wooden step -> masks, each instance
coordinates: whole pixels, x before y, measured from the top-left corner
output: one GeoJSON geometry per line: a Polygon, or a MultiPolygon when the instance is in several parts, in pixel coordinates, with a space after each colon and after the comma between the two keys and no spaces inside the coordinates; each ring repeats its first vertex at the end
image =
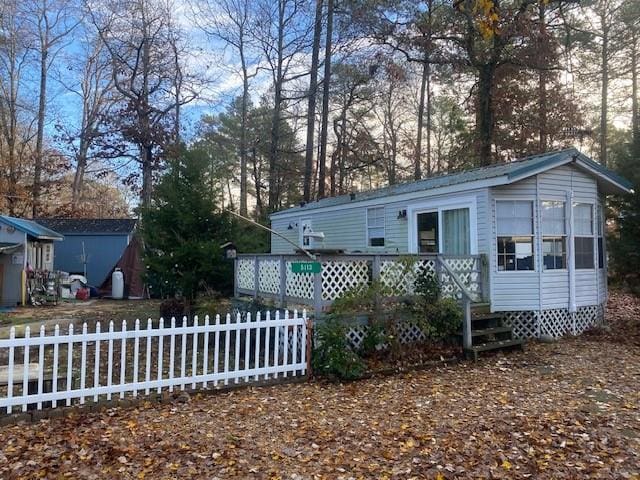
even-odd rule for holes
{"type": "MultiPolygon", "coordinates": [[[[472,328],[472,337],[477,337],[481,336],[492,335],[511,332],[512,331],[512,327],[498,326],[500,327],[472,328]]],[[[459,331],[455,333],[458,336],[462,336],[464,332],[459,331]]]]}
{"type": "Polygon", "coordinates": [[[479,353],[483,352],[499,350],[516,347],[523,348],[524,340],[520,339],[512,339],[508,340],[504,340],[483,343],[481,344],[475,345],[465,350],[465,354],[470,355],[476,362],[479,353]]]}

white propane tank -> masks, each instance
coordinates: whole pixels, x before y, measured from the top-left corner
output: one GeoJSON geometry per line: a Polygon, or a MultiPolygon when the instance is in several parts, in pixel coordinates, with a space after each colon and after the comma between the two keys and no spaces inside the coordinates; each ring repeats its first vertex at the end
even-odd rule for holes
{"type": "Polygon", "coordinates": [[[117,267],[112,274],[112,299],[123,299],[124,291],[124,277],[122,271],[117,267]]]}

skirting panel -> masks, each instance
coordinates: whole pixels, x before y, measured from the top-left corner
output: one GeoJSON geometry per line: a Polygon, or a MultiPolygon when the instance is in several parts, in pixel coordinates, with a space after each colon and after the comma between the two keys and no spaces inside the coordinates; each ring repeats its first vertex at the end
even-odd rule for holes
{"type": "Polygon", "coordinates": [[[604,318],[604,305],[591,305],[589,306],[579,307],[575,313],[571,313],[566,309],[552,309],[537,311],[517,311],[501,312],[504,324],[513,328],[513,334],[515,338],[534,338],[547,337],[558,338],[568,334],[577,335],[594,326],[602,325],[604,318]]]}

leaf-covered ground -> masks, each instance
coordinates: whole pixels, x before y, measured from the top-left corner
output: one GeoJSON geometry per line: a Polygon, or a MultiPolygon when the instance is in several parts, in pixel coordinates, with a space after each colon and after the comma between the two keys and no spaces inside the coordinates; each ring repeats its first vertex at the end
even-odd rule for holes
{"type": "Polygon", "coordinates": [[[140,408],[119,409],[2,428],[0,432],[0,478],[241,478],[436,478],[554,478],[640,478],[640,383],[639,304],[632,296],[614,295],[610,308],[611,330],[551,344],[530,344],[526,352],[482,359],[478,364],[466,363],[440,369],[337,385],[317,382],[245,389],[223,394],[191,398],[168,405],[147,404],[140,408]]]}

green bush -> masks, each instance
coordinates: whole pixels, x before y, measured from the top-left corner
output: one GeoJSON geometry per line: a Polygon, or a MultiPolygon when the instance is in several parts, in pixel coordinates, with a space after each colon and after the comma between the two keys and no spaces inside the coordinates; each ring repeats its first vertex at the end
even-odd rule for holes
{"type": "Polygon", "coordinates": [[[346,327],[337,320],[329,318],[326,322],[318,325],[316,332],[316,343],[312,357],[312,363],[313,369],[316,374],[330,378],[344,380],[350,380],[360,378],[365,370],[365,366],[361,359],[349,346],[346,335],[346,327]]]}
{"type": "Polygon", "coordinates": [[[369,357],[377,352],[380,346],[388,343],[390,339],[389,338],[385,331],[384,325],[377,322],[370,322],[367,328],[358,353],[364,357],[369,357]]]}

